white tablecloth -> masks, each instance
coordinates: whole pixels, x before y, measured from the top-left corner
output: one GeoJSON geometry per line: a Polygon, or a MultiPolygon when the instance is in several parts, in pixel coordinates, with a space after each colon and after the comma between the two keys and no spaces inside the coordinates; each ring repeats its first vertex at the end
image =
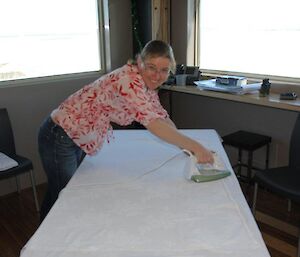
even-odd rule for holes
{"type": "MultiPolygon", "coordinates": [[[[61,193],[59,198],[42,224],[23,249],[21,253],[21,257],[160,257],[189,256],[214,257],[218,256],[227,257],[263,257],[270,256],[244,197],[234,174],[224,179],[212,182],[198,183],[186,180],[184,174],[184,166],[188,157],[177,148],[162,141],[144,130],[120,130],[114,132],[115,140],[105,145],[98,155],[86,158],[67,186],[61,193]]],[[[207,147],[217,152],[223,159],[228,169],[232,170],[228,159],[217,134],[214,130],[182,130],[182,132],[198,140],[207,147]]]]}

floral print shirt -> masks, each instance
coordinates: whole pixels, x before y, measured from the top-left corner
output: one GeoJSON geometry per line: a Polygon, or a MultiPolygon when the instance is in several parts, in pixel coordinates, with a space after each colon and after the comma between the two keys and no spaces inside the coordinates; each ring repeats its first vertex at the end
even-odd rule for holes
{"type": "Polygon", "coordinates": [[[136,66],[128,63],[122,67],[112,72],[101,77],[97,80],[87,85],[67,98],[59,107],[52,112],[51,116],[54,121],[63,128],[70,138],[87,154],[92,155],[96,153],[101,147],[105,139],[105,137],[109,142],[109,138],[112,134],[112,128],[109,122],[113,122],[119,125],[128,125],[135,121],[139,122],[145,126],[155,119],[159,118],[166,119],[168,114],[161,105],[156,91],[147,88],[136,66]]]}

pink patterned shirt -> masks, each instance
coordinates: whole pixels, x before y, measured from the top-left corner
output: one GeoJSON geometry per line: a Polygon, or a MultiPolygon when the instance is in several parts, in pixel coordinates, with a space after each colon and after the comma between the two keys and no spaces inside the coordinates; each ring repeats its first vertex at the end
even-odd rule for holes
{"type": "Polygon", "coordinates": [[[153,120],[159,118],[166,119],[168,114],[161,105],[156,91],[147,88],[135,65],[127,64],[122,67],[112,72],[101,77],[97,80],[87,85],[67,98],[59,107],[52,112],[51,116],[54,121],[61,126],[74,142],[86,153],[91,155],[96,153],[101,147],[105,139],[111,137],[112,128],[109,122],[113,122],[120,125],[128,125],[135,121],[139,122],[145,126],[153,120]]]}

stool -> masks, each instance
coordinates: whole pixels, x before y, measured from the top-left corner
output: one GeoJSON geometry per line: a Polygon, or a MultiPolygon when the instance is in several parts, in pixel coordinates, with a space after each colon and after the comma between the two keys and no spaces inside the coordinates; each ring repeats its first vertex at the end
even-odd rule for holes
{"type": "Polygon", "coordinates": [[[223,145],[228,145],[233,147],[238,148],[238,163],[233,166],[233,169],[238,168],[237,175],[238,179],[249,183],[251,179],[252,175],[252,169],[257,170],[263,170],[253,166],[253,152],[261,147],[266,146],[266,151],[265,168],[268,169],[269,165],[269,149],[271,141],[271,137],[258,134],[240,130],[234,133],[222,137],[223,141],[223,145]],[[242,156],[243,150],[248,151],[248,159],[247,164],[242,163],[242,156]],[[247,176],[242,176],[241,171],[242,166],[247,168],[247,176]]]}

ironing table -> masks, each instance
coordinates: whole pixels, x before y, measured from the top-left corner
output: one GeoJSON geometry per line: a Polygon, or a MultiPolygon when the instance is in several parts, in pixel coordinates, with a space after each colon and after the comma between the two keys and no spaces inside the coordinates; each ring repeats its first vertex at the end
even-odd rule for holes
{"type": "Polygon", "coordinates": [[[116,130],[112,141],[105,144],[99,153],[93,157],[87,156],[58,199],[46,218],[32,237],[23,248],[21,252],[21,257],[164,257],[189,256],[214,257],[218,256],[227,257],[265,257],[270,256],[233,172],[216,130],[200,130],[180,130],[185,134],[197,140],[220,156],[232,175],[223,179],[202,183],[196,183],[185,178],[184,169],[188,156],[179,149],[158,139],[146,130],[116,130]]]}

